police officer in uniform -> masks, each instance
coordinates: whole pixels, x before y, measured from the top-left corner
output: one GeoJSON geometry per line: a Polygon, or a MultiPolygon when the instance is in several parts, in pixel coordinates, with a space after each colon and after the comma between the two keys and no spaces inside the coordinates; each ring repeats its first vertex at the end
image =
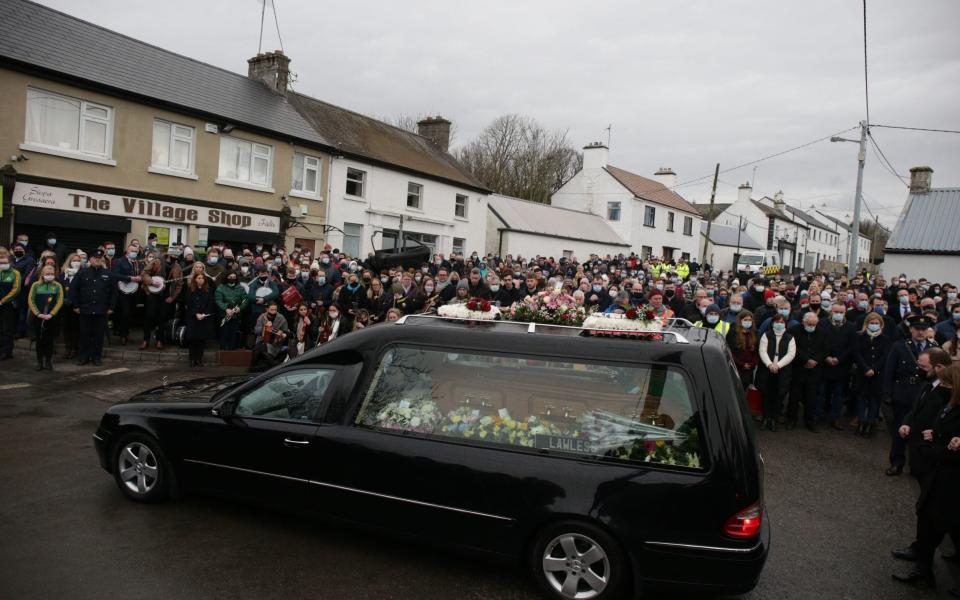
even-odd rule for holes
{"type": "Polygon", "coordinates": [[[915,401],[925,381],[924,374],[919,371],[917,360],[920,353],[937,344],[927,339],[927,330],[933,326],[932,322],[921,316],[913,316],[908,319],[911,335],[910,339],[895,341],[889,353],[884,374],[884,401],[885,417],[888,423],[891,436],[890,465],[885,474],[891,476],[901,475],[906,461],[906,442],[898,433],[905,417],[912,409],[915,401]]]}
{"type": "Polygon", "coordinates": [[[108,316],[112,314],[117,298],[118,289],[113,275],[103,264],[103,252],[98,250],[89,256],[90,265],[78,272],[69,291],[70,303],[74,308],[74,312],[79,315],[79,366],[90,363],[99,366],[101,362],[104,337],[106,333],[108,316]]]}

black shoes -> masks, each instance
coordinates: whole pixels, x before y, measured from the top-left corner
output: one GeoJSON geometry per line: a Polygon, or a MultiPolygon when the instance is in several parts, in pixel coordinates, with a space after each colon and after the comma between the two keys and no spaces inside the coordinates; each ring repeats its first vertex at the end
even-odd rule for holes
{"type": "Polygon", "coordinates": [[[83,366],[88,364],[91,362],[89,358],[84,358],[79,360],[75,363],[79,366],[83,366]]]}
{"type": "Polygon", "coordinates": [[[917,558],[915,553],[913,547],[907,547],[905,548],[895,549],[891,551],[892,556],[897,559],[911,562],[916,561],[917,558]]]}
{"type": "Polygon", "coordinates": [[[884,472],[888,476],[898,476],[902,474],[903,469],[903,465],[892,465],[884,472]]]}
{"type": "Polygon", "coordinates": [[[897,581],[911,586],[929,588],[935,588],[936,584],[934,576],[932,572],[928,572],[917,569],[913,569],[908,573],[904,575],[896,574],[892,574],[892,578],[897,581]]]}
{"type": "Polygon", "coordinates": [[[806,429],[812,433],[819,433],[816,423],[813,421],[809,421],[805,423],[805,425],[806,429]]]}

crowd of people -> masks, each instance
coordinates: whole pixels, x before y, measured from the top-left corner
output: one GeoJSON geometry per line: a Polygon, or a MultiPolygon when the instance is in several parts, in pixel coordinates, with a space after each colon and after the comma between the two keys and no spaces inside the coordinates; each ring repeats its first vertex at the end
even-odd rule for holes
{"type": "MultiPolygon", "coordinates": [[[[748,276],[685,260],[594,255],[585,260],[484,255],[436,254],[417,268],[373,269],[373,255],[355,258],[327,245],[319,252],[259,243],[239,247],[217,242],[201,251],[179,244],[161,248],[153,235],[143,244],[134,238],[124,249],[108,242],[89,252],[66,250],[53,232],[37,247],[22,233],[9,248],[0,248],[0,360],[12,359],[14,337],[28,335],[35,341],[37,370],[51,369],[55,338],[63,336],[67,357],[99,366],[108,326],[123,346],[131,337],[131,314],[142,316],[141,350],[175,339],[188,346],[191,365],[201,366],[207,343],[214,339],[221,350],[252,349],[251,370],[265,369],[353,331],[413,314],[435,312],[439,306],[482,298],[506,307],[546,288],[566,291],[589,311],[624,312],[635,306],[650,306],[661,319],[684,318],[694,326],[712,328],[725,337],[746,394],[760,397],[759,426],[771,432],[801,424],[814,433],[824,424],[869,438],[882,418],[890,435],[888,476],[901,475],[910,455],[911,472],[920,481],[948,487],[939,471],[960,463],[960,442],[955,437],[956,374],[960,360],[960,304],[957,285],[900,275],[889,280],[865,272],[855,276],[816,272],[748,276]]],[[[905,578],[911,583],[926,582],[934,533],[947,525],[918,524],[918,542],[898,556],[918,559],[918,570],[905,578]]]]}

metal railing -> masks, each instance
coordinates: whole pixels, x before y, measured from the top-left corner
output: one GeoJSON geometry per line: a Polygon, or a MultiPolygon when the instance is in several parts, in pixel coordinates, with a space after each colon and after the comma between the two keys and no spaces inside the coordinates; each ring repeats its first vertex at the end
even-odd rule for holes
{"type": "MultiPolygon", "coordinates": [[[[546,328],[550,329],[573,330],[585,332],[622,335],[634,333],[611,329],[603,329],[594,327],[588,328],[580,326],[574,326],[505,320],[497,320],[443,317],[439,315],[421,314],[412,314],[403,316],[394,323],[398,325],[404,325],[409,319],[438,319],[446,321],[470,322],[503,325],[513,325],[526,329],[527,333],[534,334],[540,329],[546,328]]],[[[674,337],[676,343],[683,344],[691,343],[684,335],[675,331],[664,330],[655,332],[635,332],[639,333],[648,333],[674,337]]],[[[688,320],[680,318],[668,319],[668,327],[676,325],[694,327],[688,320]]]]}

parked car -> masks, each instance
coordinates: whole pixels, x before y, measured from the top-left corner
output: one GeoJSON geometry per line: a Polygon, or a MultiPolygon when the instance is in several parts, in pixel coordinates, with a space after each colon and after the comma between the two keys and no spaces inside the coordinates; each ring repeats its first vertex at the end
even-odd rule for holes
{"type": "Polygon", "coordinates": [[[737,372],[723,338],[711,330],[674,325],[658,340],[592,336],[580,329],[509,322],[457,322],[437,317],[411,316],[394,323],[361,330],[253,378],[209,379],[150,389],[107,410],[94,436],[99,461],[131,500],[156,501],[187,490],[207,490],[264,501],[282,499],[284,506],[523,561],[546,597],[608,599],[662,584],[720,593],[739,593],[754,588],[767,557],[771,529],[763,507],[762,464],[737,372]]]}

